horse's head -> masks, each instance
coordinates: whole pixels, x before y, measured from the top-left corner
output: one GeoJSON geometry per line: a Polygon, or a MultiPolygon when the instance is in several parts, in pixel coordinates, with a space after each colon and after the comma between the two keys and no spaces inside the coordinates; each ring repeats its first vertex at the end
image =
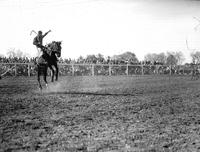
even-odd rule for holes
{"type": "Polygon", "coordinates": [[[53,41],[52,43],[48,44],[48,48],[53,52],[58,55],[56,56],[59,57],[61,56],[61,48],[62,50],[61,43],[63,42],[59,41],[53,41]]]}

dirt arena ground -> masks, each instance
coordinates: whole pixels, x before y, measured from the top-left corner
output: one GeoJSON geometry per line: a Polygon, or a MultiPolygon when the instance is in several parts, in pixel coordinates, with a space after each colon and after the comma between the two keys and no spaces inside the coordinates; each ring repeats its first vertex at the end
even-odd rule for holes
{"type": "Polygon", "coordinates": [[[57,83],[50,84],[48,88],[40,92],[37,87],[37,82],[35,77],[11,77],[0,80],[0,152],[33,151],[45,152],[50,151],[54,152],[58,151],[77,152],[166,152],[170,151],[179,152],[193,152],[200,151],[200,80],[195,81],[191,81],[190,77],[176,76],[170,78],[166,76],[122,76],[74,77],[61,77],[57,83]]]}

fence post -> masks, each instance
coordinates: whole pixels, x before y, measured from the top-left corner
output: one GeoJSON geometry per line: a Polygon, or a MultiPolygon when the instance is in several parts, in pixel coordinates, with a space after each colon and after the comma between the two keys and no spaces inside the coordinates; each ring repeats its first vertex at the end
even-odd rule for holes
{"type": "Polygon", "coordinates": [[[141,65],[142,71],[142,75],[144,75],[144,69],[143,65],[141,65]]]}
{"type": "Polygon", "coordinates": [[[95,74],[94,69],[94,64],[92,64],[92,76],[96,75],[95,74]]]}
{"type": "Polygon", "coordinates": [[[13,65],[15,66],[14,72],[15,70],[15,76],[17,76],[17,64],[13,65]]]}
{"type": "Polygon", "coordinates": [[[126,70],[126,74],[128,77],[129,73],[129,64],[127,64],[126,70]]]}
{"type": "Polygon", "coordinates": [[[160,73],[159,72],[159,65],[156,65],[156,74],[160,73]]]}
{"type": "Polygon", "coordinates": [[[30,63],[29,65],[28,63],[28,75],[30,78],[31,74],[30,63]]]}
{"type": "Polygon", "coordinates": [[[170,77],[172,74],[172,65],[170,65],[170,77]]]}
{"type": "Polygon", "coordinates": [[[74,70],[75,72],[74,68],[74,64],[72,64],[72,76],[74,76],[74,70]]]}
{"type": "Polygon", "coordinates": [[[112,74],[111,69],[111,64],[109,64],[109,76],[113,75],[112,74]]]}

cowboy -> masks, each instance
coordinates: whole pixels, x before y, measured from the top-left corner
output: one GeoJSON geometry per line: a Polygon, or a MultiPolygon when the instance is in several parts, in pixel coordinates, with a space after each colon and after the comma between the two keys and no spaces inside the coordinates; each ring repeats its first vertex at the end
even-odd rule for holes
{"type": "Polygon", "coordinates": [[[52,31],[50,30],[47,32],[46,32],[43,36],[42,31],[38,31],[38,33],[36,37],[35,37],[33,41],[33,45],[35,45],[36,46],[38,51],[38,55],[37,56],[38,60],[42,57],[44,60],[45,58],[44,54],[45,52],[45,47],[43,45],[43,38],[50,32],[52,31]]]}

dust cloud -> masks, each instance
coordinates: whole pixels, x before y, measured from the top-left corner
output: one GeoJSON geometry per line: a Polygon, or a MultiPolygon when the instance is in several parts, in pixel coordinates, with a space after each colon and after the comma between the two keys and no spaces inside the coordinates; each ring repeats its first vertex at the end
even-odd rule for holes
{"type": "Polygon", "coordinates": [[[44,86],[42,92],[45,93],[54,93],[75,92],[84,92],[95,93],[100,91],[104,88],[101,87],[103,86],[99,84],[99,80],[95,80],[95,78],[91,79],[88,77],[79,77],[79,79],[72,77],[68,77],[67,81],[66,79],[59,80],[58,82],[49,83],[47,87],[44,86]]]}

